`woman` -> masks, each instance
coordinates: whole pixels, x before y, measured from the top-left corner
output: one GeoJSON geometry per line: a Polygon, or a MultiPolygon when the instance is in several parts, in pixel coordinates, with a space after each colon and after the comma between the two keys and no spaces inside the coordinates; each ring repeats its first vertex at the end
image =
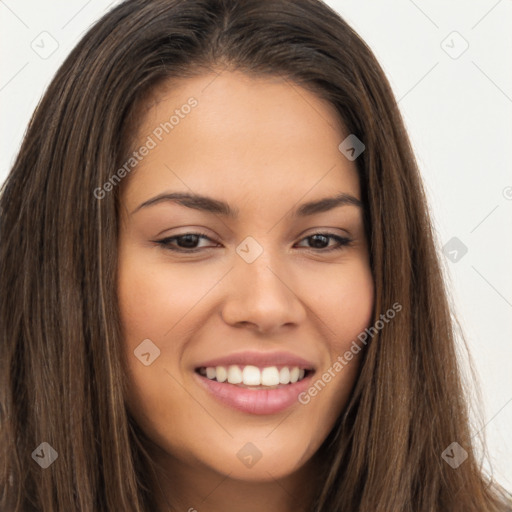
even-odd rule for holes
{"type": "Polygon", "coordinates": [[[499,511],[511,509],[504,492],[483,474],[475,455],[455,353],[453,328],[418,170],[390,86],[370,50],[336,13],[318,1],[128,0],[107,14],[89,31],[60,69],[33,117],[17,159],[2,191],[0,268],[3,293],[1,302],[2,510],[245,511],[499,511]]]}

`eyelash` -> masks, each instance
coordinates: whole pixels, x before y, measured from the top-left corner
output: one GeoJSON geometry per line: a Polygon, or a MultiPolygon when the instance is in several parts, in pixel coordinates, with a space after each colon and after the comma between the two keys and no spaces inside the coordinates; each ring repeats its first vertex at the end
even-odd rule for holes
{"type": "MultiPolygon", "coordinates": [[[[163,247],[164,249],[179,253],[197,253],[204,249],[214,248],[212,247],[188,249],[175,247],[171,246],[170,242],[179,239],[179,238],[192,235],[197,236],[203,239],[211,240],[210,237],[203,233],[197,232],[189,232],[155,241],[159,245],[163,247]]],[[[301,241],[320,235],[337,241],[339,245],[334,247],[324,249],[322,248],[308,248],[314,252],[327,252],[338,251],[352,244],[353,240],[349,239],[349,238],[326,232],[317,232],[303,238],[301,241]]]]}

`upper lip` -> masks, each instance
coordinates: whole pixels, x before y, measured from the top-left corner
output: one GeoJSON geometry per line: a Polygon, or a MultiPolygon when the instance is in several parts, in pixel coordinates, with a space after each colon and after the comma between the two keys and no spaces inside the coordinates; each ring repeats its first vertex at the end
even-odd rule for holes
{"type": "Polygon", "coordinates": [[[315,367],[312,362],[294,354],[282,351],[276,352],[245,351],[234,353],[205,361],[195,366],[196,369],[203,367],[211,367],[222,366],[239,365],[243,366],[247,365],[251,365],[259,367],[282,366],[297,367],[314,371],[315,367]]]}

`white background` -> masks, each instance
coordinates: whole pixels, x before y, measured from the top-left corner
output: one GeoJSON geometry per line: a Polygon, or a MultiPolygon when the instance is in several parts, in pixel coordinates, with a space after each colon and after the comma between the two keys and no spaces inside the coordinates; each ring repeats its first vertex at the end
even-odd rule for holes
{"type": "MultiPolygon", "coordinates": [[[[512,0],[392,1],[333,0],[326,2],[337,10],[371,47],[389,78],[410,134],[425,182],[439,239],[439,250],[455,236],[469,249],[465,256],[458,250],[456,263],[443,255],[450,291],[480,379],[484,405],[483,421],[473,427],[475,434],[482,428],[487,437],[491,462],[497,480],[512,489],[512,173],[512,0]],[[469,48],[459,55],[467,43],[469,48]]],[[[103,0],[46,0],[43,4],[35,0],[0,0],[0,111],[0,184],[4,181],[18,149],[31,114],[60,64],[93,22],[118,2],[103,0]],[[52,44],[57,49],[49,56],[37,54],[52,51],[52,44]]]]}

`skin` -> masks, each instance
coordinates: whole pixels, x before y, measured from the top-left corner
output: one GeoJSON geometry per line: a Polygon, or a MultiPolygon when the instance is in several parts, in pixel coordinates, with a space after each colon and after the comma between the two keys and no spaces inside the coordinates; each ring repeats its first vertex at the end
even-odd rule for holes
{"type": "MultiPolygon", "coordinates": [[[[225,72],[180,81],[153,93],[154,103],[149,101],[136,136],[138,148],[152,131],[193,95],[199,103],[143,158],[122,185],[119,243],[118,290],[129,386],[127,408],[152,442],[150,451],[161,470],[155,490],[162,510],[274,512],[307,510],[318,484],[320,460],[315,455],[347,402],[358,374],[361,351],[306,405],[296,403],[281,413],[253,416],[220,403],[197,384],[193,369],[202,361],[246,349],[260,352],[285,350],[314,362],[317,377],[327,370],[371,322],[374,292],[361,206],[346,205],[302,218],[292,215],[299,205],[343,192],[360,199],[360,188],[355,163],[348,160],[337,147],[347,134],[332,106],[312,93],[281,78],[256,78],[237,72],[225,72]],[[142,203],[164,192],[197,192],[227,202],[240,213],[235,220],[168,201],[137,209],[142,203]],[[212,239],[195,242],[200,252],[180,255],[154,241],[199,230],[212,239]],[[237,254],[236,247],[249,235],[264,249],[261,255],[250,264],[237,254]],[[145,367],[133,353],[144,339],[149,339],[160,349],[160,356],[145,367]],[[236,453],[249,441],[263,454],[260,460],[250,468],[241,463],[236,453]],[[316,248],[312,235],[326,232],[352,239],[351,245],[327,252],[340,244],[330,237],[316,248]]],[[[178,240],[170,243],[174,247],[188,247],[178,240]]]]}

